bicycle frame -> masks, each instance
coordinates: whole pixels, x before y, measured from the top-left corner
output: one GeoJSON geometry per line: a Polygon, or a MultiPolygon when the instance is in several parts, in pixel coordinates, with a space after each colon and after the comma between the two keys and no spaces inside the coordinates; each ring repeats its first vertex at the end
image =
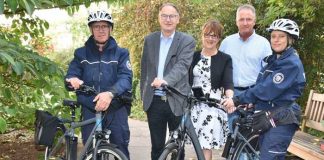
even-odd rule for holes
{"type": "MultiPolygon", "coordinates": [[[[64,134],[60,137],[57,143],[49,154],[50,157],[51,155],[51,154],[56,152],[59,146],[63,144],[65,142],[62,140],[65,140],[67,145],[66,148],[66,152],[68,156],[68,158],[75,159],[77,159],[76,158],[73,153],[70,153],[71,149],[71,146],[69,146],[70,140],[71,137],[73,141],[74,134],[74,130],[77,128],[87,125],[92,124],[96,122],[96,118],[92,118],[81,122],[71,122],[71,127],[66,130],[64,134]]],[[[87,147],[89,147],[92,140],[93,140],[94,130],[93,130],[90,135],[85,146],[82,151],[80,155],[80,157],[83,157],[85,154],[87,150],[87,147]]],[[[62,123],[67,123],[67,121],[66,120],[62,120],[62,123]]]]}
{"type": "Polygon", "coordinates": [[[169,139],[166,144],[164,150],[168,149],[169,150],[173,148],[177,148],[178,153],[177,155],[177,159],[179,159],[181,155],[182,157],[182,152],[184,151],[185,141],[185,135],[187,135],[190,137],[196,153],[198,160],[205,160],[204,154],[199,141],[194,127],[191,120],[191,109],[194,103],[197,102],[201,102],[203,101],[209,104],[217,104],[221,101],[219,100],[209,98],[209,95],[205,97],[201,97],[197,98],[193,96],[187,96],[182,94],[174,88],[173,88],[169,86],[165,85],[161,87],[164,87],[167,91],[168,92],[172,92],[176,94],[184,97],[188,100],[188,104],[185,108],[185,110],[178,128],[174,131],[171,132],[170,135],[169,139]]]}
{"type": "MultiPolygon", "coordinates": [[[[59,150],[61,145],[64,144],[64,139],[66,144],[65,151],[65,156],[69,160],[73,160],[77,159],[77,143],[78,137],[74,136],[74,130],[83,126],[95,123],[95,125],[90,134],[80,154],[79,155],[79,159],[84,158],[88,153],[92,143],[93,145],[92,147],[93,151],[92,156],[94,160],[96,160],[98,148],[101,148],[100,144],[104,144],[103,146],[107,147],[111,147],[111,149],[116,150],[116,145],[109,143],[109,138],[111,131],[102,129],[102,112],[96,112],[96,117],[83,121],[79,122],[75,122],[75,109],[80,106],[76,101],[64,100],[63,105],[70,107],[71,111],[71,119],[60,119],[60,125],[56,128],[61,128],[64,133],[58,140],[58,141],[53,148],[52,146],[49,154],[47,149],[46,152],[46,158],[51,156],[59,150]],[[70,124],[70,128],[65,128],[67,127],[63,124],[70,124]]],[[[96,95],[99,93],[93,88],[85,85],[81,85],[78,91],[89,94],[96,95]]],[[[132,99],[127,99],[127,97],[116,97],[122,100],[123,99],[129,101],[132,99]]],[[[117,152],[121,152],[115,154],[119,155],[123,153],[117,149],[117,152]]],[[[121,156],[125,159],[125,157],[121,156]]]]}
{"type": "Polygon", "coordinates": [[[190,137],[194,147],[198,160],[203,160],[205,159],[199,141],[192,123],[190,117],[191,116],[190,113],[191,113],[189,107],[187,107],[183,116],[182,117],[181,121],[178,128],[170,133],[169,139],[166,144],[165,148],[168,148],[173,146],[175,144],[180,152],[181,153],[177,155],[177,158],[180,158],[181,154],[184,150],[185,142],[185,136],[186,134],[190,137]]]}
{"type": "MultiPolygon", "coordinates": [[[[225,145],[222,156],[229,160],[232,160],[236,150],[240,149],[239,143],[244,143],[244,145],[246,145],[251,152],[248,154],[252,154],[257,157],[256,158],[260,159],[260,155],[259,155],[258,151],[255,150],[248,140],[248,138],[253,137],[251,136],[256,135],[258,134],[254,134],[246,136],[245,136],[239,131],[241,123],[236,123],[234,129],[233,133],[229,136],[225,145]]],[[[241,112],[246,112],[248,111],[241,110],[241,112]]],[[[242,114],[241,114],[239,118],[242,118],[242,114]]]]}

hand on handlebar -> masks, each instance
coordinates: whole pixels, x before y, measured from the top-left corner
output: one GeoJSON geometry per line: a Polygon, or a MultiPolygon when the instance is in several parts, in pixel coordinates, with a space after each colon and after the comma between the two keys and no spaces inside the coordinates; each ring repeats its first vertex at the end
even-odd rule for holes
{"type": "Polygon", "coordinates": [[[226,113],[233,113],[236,109],[236,107],[235,106],[232,98],[227,98],[225,99],[221,102],[223,106],[224,106],[226,111],[228,112],[226,113]]]}
{"type": "Polygon", "coordinates": [[[110,105],[111,102],[113,98],[109,92],[101,92],[103,93],[99,93],[94,99],[93,102],[96,102],[95,110],[98,111],[103,111],[107,110],[110,105]]]}
{"type": "Polygon", "coordinates": [[[151,84],[152,87],[156,88],[160,88],[162,84],[167,84],[167,82],[165,80],[157,78],[155,78],[151,84]]]}
{"type": "Polygon", "coordinates": [[[67,77],[66,82],[70,83],[72,89],[73,88],[75,90],[80,88],[80,84],[81,86],[84,82],[78,78],[76,77],[71,77],[73,78],[68,78],[67,77]]]}

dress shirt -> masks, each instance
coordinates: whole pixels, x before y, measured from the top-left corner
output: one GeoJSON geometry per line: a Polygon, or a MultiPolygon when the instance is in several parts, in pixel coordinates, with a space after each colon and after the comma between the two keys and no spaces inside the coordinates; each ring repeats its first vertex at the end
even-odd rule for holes
{"type": "MultiPolygon", "coordinates": [[[[165,37],[161,31],[160,41],[159,58],[158,69],[158,73],[157,77],[160,79],[163,79],[163,76],[166,58],[168,54],[168,52],[172,43],[175,32],[170,36],[169,37],[165,37]]],[[[156,90],[155,92],[155,96],[156,95],[164,96],[165,94],[164,92],[160,90],[156,90]]]]}
{"type": "Polygon", "coordinates": [[[233,81],[235,87],[247,87],[255,84],[258,74],[262,67],[262,59],[267,56],[273,54],[271,49],[270,44],[267,39],[255,33],[255,30],[252,35],[248,39],[244,41],[239,35],[239,33],[234,34],[229,36],[224,39],[220,46],[219,50],[230,55],[232,57],[233,65],[233,81]]]}

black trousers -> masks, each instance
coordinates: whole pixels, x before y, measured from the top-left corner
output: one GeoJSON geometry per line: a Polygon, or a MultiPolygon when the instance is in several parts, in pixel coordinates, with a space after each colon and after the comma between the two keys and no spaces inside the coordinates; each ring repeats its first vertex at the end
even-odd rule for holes
{"type": "Polygon", "coordinates": [[[162,152],[165,144],[166,138],[166,128],[168,124],[169,131],[171,131],[175,130],[178,126],[180,122],[181,118],[181,116],[175,116],[172,112],[168,102],[164,100],[162,100],[160,96],[154,96],[150,107],[148,111],[147,110],[147,115],[150,133],[152,147],[151,150],[151,159],[153,160],[157,160],[162,152]]]}

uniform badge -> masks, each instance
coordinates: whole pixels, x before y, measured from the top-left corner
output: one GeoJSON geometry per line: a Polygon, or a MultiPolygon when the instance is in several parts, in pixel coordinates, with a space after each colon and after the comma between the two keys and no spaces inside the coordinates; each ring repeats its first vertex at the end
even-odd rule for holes
{"type": "Polygon", "coordinates": [[[281,83],[284,79],[284,75],[281,73],[276,73],[273,78],[273,82],[277,84],[281,83]]]}
{"type": "Polygon", "coordinates": [[[131,64],[129,60],[126,62],[127,69],[128,68],[130,70],[132,70],[131,64]]]}

